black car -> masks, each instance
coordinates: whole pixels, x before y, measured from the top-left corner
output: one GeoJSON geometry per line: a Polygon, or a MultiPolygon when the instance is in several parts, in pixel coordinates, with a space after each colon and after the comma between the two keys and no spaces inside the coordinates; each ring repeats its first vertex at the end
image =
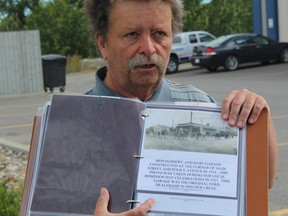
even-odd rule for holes
{"type": "Polygon", "coordinates": [[[271,61],[288,62],[288,43],[284,43],[275,41],[271,39],[258,34],[251,33],[243,34],[237,34],[221,36],[203,46],[195,47],[193,51],[192,61],[192,65],[204,67],[211,71],[216,71],[218,67],[223,66],[227,70],[231,71],[236,70],[241,63],[258,62],[265,64],[271,62],[271,61]]]}

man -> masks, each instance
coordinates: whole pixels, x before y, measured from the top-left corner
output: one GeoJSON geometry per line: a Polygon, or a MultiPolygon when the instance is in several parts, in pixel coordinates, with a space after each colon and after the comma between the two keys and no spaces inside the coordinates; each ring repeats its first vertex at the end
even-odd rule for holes
{"type": "MultiPolygon", "coordinates": [[[[177,32],[181,31],[182,25],[183,6],[181,0],[87,0],[86,7],[92,26],[92,32],[103,58],[108,61],[108,66],[97,71],[95,87],[86,94],[117,96],[132,98],[138,98],[143,101],[149,102],[154,101],[198,101],[210,103],[216,103],[211,96],[193,86],[180,84],[169,81],[164,78],[172,44],[173,37],[177,32]]],[[[226,96],[222,103],[221,110],[222,118],[227,121],[230,126],[244,127],[247,122],[251,124],[255,123],[261,112],[265,107],[270,112],[267,102],[263,97],[244,89],[233,91],[226,96]]],[[[268,127],[269,133],[269,187],[272,187],[275,179],[277,166],[277,141],[271,115],[269,115],[268,127]]],[[[118,214],[112,214],[107,211],[107,206],[109,199],[109,195],[107,189],[102,189],[96,207],[94,215],[101,216],[110,216],[118,214]]],[[[151,207],[154,200],[149,199],[139,207],[118,215],[124,216],[145,215],[151,207]]]]}

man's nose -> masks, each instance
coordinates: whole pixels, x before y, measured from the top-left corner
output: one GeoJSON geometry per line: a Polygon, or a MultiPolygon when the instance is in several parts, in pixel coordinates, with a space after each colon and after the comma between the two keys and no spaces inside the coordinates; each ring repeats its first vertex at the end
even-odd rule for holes
{"type": "Polygon", "coordinates": [[[149,56],[153,55],[156,51],[155,46],[155,42],[151,36],[150,35],[148,36],[143,36],[140,43],[140,48],[139,52],[142,54],[147,54],[145,55],[149,56]]]}

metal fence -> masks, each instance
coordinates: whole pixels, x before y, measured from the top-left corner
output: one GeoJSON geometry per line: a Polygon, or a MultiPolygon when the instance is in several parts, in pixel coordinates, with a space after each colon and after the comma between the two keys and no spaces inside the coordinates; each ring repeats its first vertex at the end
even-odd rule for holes
{"type": "Polygon", "coordinates": [[[0,96],[18,95],[23,94],[40,93],[43,89],[43,82],[42,63],[41,58],[40,35],[38,30],[31,31],[0,32],[0,96]]]}

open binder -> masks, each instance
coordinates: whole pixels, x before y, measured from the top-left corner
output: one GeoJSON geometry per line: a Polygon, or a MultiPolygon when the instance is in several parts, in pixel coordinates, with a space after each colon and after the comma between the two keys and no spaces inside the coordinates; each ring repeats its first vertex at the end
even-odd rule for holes
{"type": "MultiPolygon", "coordinates": [[[[150,169],[153,165],[146,167],[141,165],[143,147],[146,137],[160,136],[156,126],[152,127],[145,126],[145,119],[150,117],[147,109],[155,109],[159,114],[168,110],[174,112],[185,111],[202,112],[217,115],[221,111],[217,108],[206,108],[184,105],[158,104],[146,104],[139,101],[121,98],[84,96],[54,95],[51,103],[46,104],[43,114],[35,117],[26,174],[23,197],[21,205],[20,215],[92,215],[99,192],[100,187],[107,187],[111,196],[110,208],[112,212],[120,212],[125,211],[135,206],[147,196],[152,197],[158,192],[143,193],[143,187],[139,186],[141,177],[137,173],[144,169],[150,169]],[[154,131],[152,135],[151,127],[154,131]]],[[[246,144],[243,150],[238,144],[237,163],[239,177],[245,180],[237,182],[237,192],[242,191],[237,204],[237,215],[253,216],[258,215],[268,215],[268,188],[267,135],[267,111],[263,111],[257,123],[252,126],[248,126],[245,134],[247,139],[241,142],[246,144]],[[240,150],[247,154],[239,154],[240,150]]],[[[209,122],[208,126],[202,130],[214,133],[216,138],[217,127],[211,127],[212,122],[209,122]]],[[[189,197],[195,190],[185,194],[180,191],[175,195],[189,197]]],[[[174,129],[184,127],[184,122],[172,125],[174,129]]],[[[152,211],[151,215],[165,215],[165,212],[157,211],[152,211]]],[[[202,194],[196,191],[196,197],[205,197],[205,190],[202,194]]],[[[170,132],[170,137],[176,135],[175,131],[170,132]]],[[[219,194],[212,194],[212,198],[219,197],[219,194]]],[[[184,214],[171,211],[175,215],[184,215],[184,214]]],[[[166,192],[160,191],[160,198],[166,192]]],[[[196,124],[192,126],[196,128],[202,125],[196,124]]]]}

